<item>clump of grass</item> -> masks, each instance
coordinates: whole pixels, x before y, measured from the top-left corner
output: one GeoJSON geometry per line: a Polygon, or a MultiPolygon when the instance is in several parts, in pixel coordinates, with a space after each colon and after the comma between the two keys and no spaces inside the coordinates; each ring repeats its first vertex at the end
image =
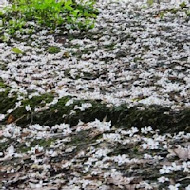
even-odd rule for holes
{"type": "Polygon", "coordinates": [[[60,52],[60,47],[55,46],[51,46],[48,48],[48,52],[51,54],[55,54],[60,52]]]}
{"type": "Polygon", "coordinates": [[[78,3],[73,0],[58,0],[60,1],[54,0],[13,0],[12,5],[5,8],[1,11],[0,15],[2,22],[3,27],[7,29],[10,34],[15,34],[16,31],[21,31],[28,26],[31,21],[37,25],[43,27],[47,27],[53,29],[60,26],[64,26],[66,28],[75,28],[84,30],[85,29],[94,28],[94,20],[97,14],[97,10],[93,6],[95,2],[94,0],[90,0],[84,3],[82,1],[78,3]]]}

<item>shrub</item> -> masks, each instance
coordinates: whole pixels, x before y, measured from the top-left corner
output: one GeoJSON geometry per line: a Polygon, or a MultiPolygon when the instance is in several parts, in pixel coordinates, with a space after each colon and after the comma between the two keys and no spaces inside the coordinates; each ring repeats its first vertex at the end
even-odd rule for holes
{"type": "Polygon", "coordinates": [[[32,21],[39,26],[46,27],[53,29],[57,27],[62,26],[70,28],[87,29],[94,27],[94,20],[98,12],[93,6],[95,2],[94,0],[90,0],[84,4],[81,0],[78,4],[75,0],[59,0],[58,2],[55,0],[13,0],[12,6],[6,7],[3,12],[1,12],[0,16],[3,22],[3,27],[8,29],[10,34],[14,34],[17,30],[21,31],[24,28],[28,26],[29,21],[32,21]]]}

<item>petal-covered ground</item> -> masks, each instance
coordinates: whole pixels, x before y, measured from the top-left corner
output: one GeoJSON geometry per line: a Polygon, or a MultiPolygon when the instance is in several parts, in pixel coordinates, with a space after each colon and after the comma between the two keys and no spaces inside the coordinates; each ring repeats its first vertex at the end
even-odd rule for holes
{"type": "Polygon", "coordinates": [[[1,189],[86,189],[90,190],[95,189],[107,190],[112,189],[176,189],[189,189],[190,160],[190,152],[189,145],[190,135],[182,132],[172,135],[168,133],[160,135],[158,130],[154,131],[150,126],[142,128],[139,131],[135,126],[128,130],[121,128],[116,128],[109,122],[102,122],[96,120],[93,122],[86,123],[80,122],[78,125],[71,128],[68,124],[62,124],[49,127],[50,126],[31,125],[26,128],[22,128],[12,124],[3,127],[0,133],[1,140],[0,144],[1,149],[0,168],[1,173],[0,177],[1,185],[1,189]]]}
{"type": "MultiPolygon", "coordinates": [[[[0,189],[83,189],[87,190],[134,189],[190,189],[190,69],[190,4],[161,3],[150,6],[142,2],[118,1],[99,1],[95,4],[99,11],[94,29],[84,32],[74,30],[64,31],[60,28],[53,32],[36,27],[36,31],[32,32],[25,29],[25,34],[21,34],[17,30],[15,38],[11,38],[1,26],[0,52],[0,189]]],[[[31,20],[27,26],[35,25],[31,20]]]]}
{"type": "Polygon", "coordinates": [[[183,8],[173,6],[169,4],[162,4],[147,9],[144,4],[118,2],[103,2],[97,3],[100,14],[99,14],[95,28],[86,33],[80,33],[76,31],[70,30],[71,32],[59,30],[50,34],[49,31],[43,30],[31,35],[32,34],[21,35],[17,32],[17,40],[10,39],[4,32],[4,40],[9,42],[0,43],[0,61],[1,65],[0,76],[13,90],[26,95],[31,94],[32,91],[42,93],[53,91],[60,97],[66,94],[79,98],[98,99],[116,105],[126,103],[132,106],[139,104],[149,105],[154,104],[170,106],[174,109],[178,109],[182,107],[189,107],[190,85],[190,70],[189,66],[190,60],[190,33],[189,8],[183,8]],[[59,53],[50,54],[57,51],[59,53]]]}

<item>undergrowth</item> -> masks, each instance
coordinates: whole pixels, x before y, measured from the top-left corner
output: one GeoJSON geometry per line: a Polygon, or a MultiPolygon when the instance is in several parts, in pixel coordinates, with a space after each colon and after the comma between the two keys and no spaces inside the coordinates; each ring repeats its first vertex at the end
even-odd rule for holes
{"type": "Polygon", "coordinates": [[[46,27],[50,29],[55,29],[58,27],[63,27],[66,29],[77,29],[84,30],[89,29],[94,27],[94,23],[96,16],[98,12],[94,7],[95,0],[89,0],[86,2],[83,1],[77,2],[74,0],[58,0],[60,1],[52,0],[13,0],[11,6],[7,6],[0,12],[0,16],[2,21],[2,27],[8,31],[12,36],[17,31],[23,31],[23,29],[28,28],[33,29],[37,27],[37,26],[42,27],[46,27]]]}

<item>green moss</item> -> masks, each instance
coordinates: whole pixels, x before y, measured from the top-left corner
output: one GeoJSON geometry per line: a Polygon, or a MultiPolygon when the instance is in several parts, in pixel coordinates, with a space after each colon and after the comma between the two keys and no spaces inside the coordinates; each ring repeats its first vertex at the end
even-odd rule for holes
{"type": "Polygon", "coordinates": [[[0,80],[0,88],[6,88],[8,86],[5,84],[3,84],[5,83],[0,80]]]}
{"type": "Polygon", "coordinates": [[[60,52],[61,51],[60,47],[55,46],[51,46],[48,48],[48,52],[51,54],[55,54],[60,52]]]}
{"type": "Polygon", "coordinates": [[[49,148],[52,143],[55,142],[56,139],[54,138],[51,138],[47,139],[36,139],[32,141],[30,146],[27,146],[24,144],[19,145],[17,148],[19,152],[24,153],[32,149],[30,148],[33,147],[37,145],[38,145],[44,148],[49,148]]]}
{"type": "Polygon", "coordinates": [[[15,119],[16,123],[24,127],[28,124],[31,124],[33,121],[33,115],[39,115],[36,113],[34,113],[34,108],[37,107],[43,107],[47,104],[45,103],[50,103],[53,99],[53,94],[44,94],[40,96],[35,96],[30,99],[23,100],[21,104],[21,106],[14,110],[11,114],[15,119]],[[28,106],[29,104],[33,112],[27,111],[25,107],[28,106]]]}
{"type": "Polygon", "coordinates": [[[187,7],[186,3],[184,2],[183,1],[180,5],[181,9],[183,9],[187,7]]]}
{"type": "Polygon", "coordinates": [[[107,49],[109,50],[113,50],[116,44],[114,43],[110,43],[112,44],[106,45],[103,47],[107,49]]]}
{"type": "Polygon", "coordinates": [[[16,102],[16,97],[11,97],[7,96],[9,95],[9,90],[4,90],[6,91],[0,92],[0,113],[2,114],[6,114],[8,110],[14,107],[16,102]]]}
{"type": "Polygon", "coordinates": [[[46,93],[48,94],[43,94],[39,96],[34,96],[30,99],[24,100],[22,103],[23,107],[24,106],[30,105],[32,109],[33,108],[38,107],[42,107],[46,105],[46,104],[51,102],[52,101],[54,97],[53,98],[53,94],[50,94],[46,93]]]}
{"type": "MultiPolygon", "coordinates": [[[[107,121],[111,121],[113,126],[120,127],[125,127],[130,128],[131,126],[135,126],[139,128],[146,126],[152,126],[153,129],[158,129],[162,132],[172,132],[183,131],[190,132],[190,109],[187,108],[182,110],[179,112],[172,111],[169,107],[152,106],[145,108],[142,110],[137,107],[129,108],[125,104],[118,107],[107,107],[107,105],[100,102],[102,101],[94,100],[76,100],[69,106],[64,106],[72,97],[67,96],[60,99],[56,104],[51,106],[45,110],[34,112],[34,107],[44,107],[45,105],[53,100],[54,96],[53,94],[45,94],[40,96],[36,96],[30,99],[24,100],[21,105],[10,114],[15,118],[16,124],[24,127],[29,124],[34,124],[47,125],[51,126],[62,123],[67,123],[73,126],[77,125],[80,120],[84,122],[91,122],[98,118],[101,122],[107,116],[107,121]],[[93,107],[90,107],[82,111],[79,109],[75,110],[74,109],[75,106],[80,106],[84,103],[91,103],[93,107]],[[32,112],[26,111],[25,106],[30,105],[32,109],[32,112]],[[75,114],[70,114],[74,110],[75,114]],[[165,112],[169,112],[169,114],[164,114],[165,112]]],[[[10,98],[8,96],[8,91],[0,92],[0,107],[1,113],[6,113],[9,108],[14,108],[16,101],[16,97],[10,98]]]]}
{"type": "Polygon", "coordinates": [[[179,10],[175,8],[174,8],[170,10],[171,13],[176,14],[179,10]]]}
{"type": "Polygon", "coordinates": [[[68,107],[64,105],[72,98],[68,96],[67,96],[65,97],[64,97],[58,100],[57,104],[56,104],[52,106],[51,106],[50,110],[54,112],[57,110],[64,110],[62,109],[66,110],[65,109],[68,110],[69,110],[71,106],[68,106],[68,107]]]}
{"type": "Polygon", "coordinates": [[[77,134],[71,138],[71,142],[69,142],[69,144],[74,145],[80,145],[86,143],[84,144],[88,144],[89,140],[90,140],[89,135],[89,131],[88,130],[84,130],[79,132],[77,134]]]}

